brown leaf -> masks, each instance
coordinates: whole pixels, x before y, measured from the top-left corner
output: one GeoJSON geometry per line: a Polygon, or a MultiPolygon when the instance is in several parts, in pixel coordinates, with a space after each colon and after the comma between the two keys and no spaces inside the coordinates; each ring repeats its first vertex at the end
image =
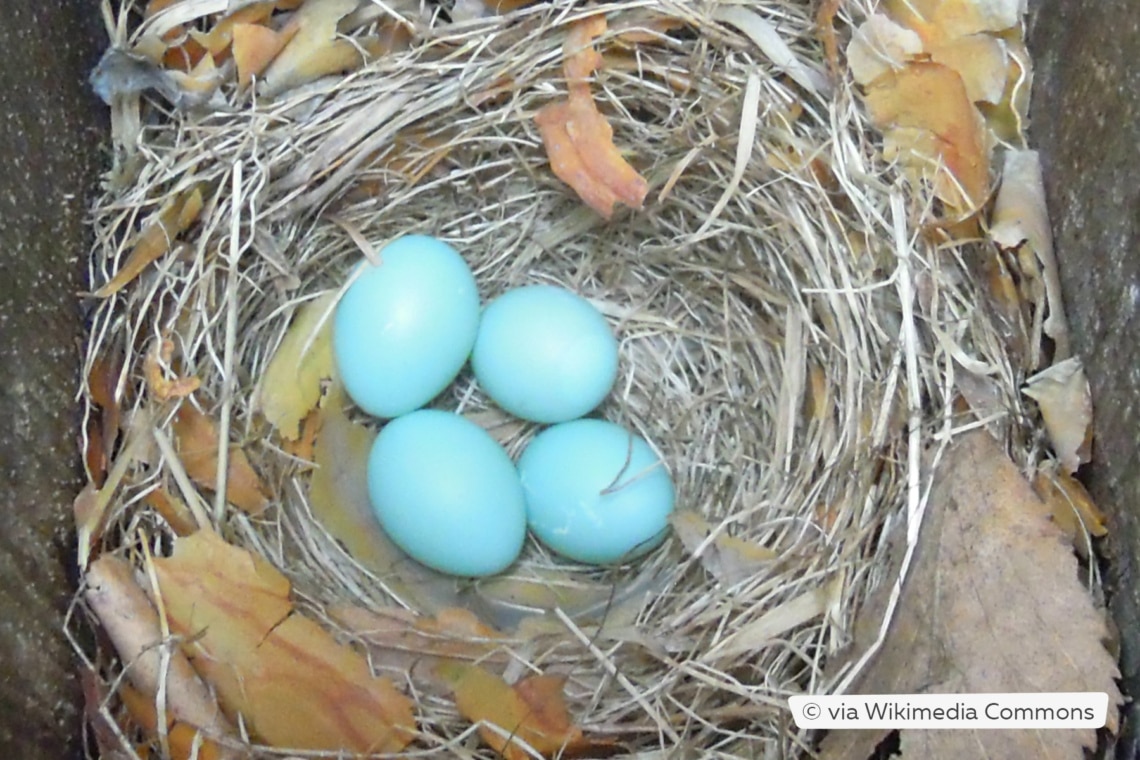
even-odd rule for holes
{"type": "MultiPolygon", "coordinates": [[[[1017,468],[986,432],[976,431],[956,438],[944,455],[928,505],[911,568],[885,642],[851,693],[874,694],[1009,692],[1105,692],[1109,694],[1108,729],[1115,732],[1121,695],[1114,680],[1119,675],[1114,658],[1103,648],[1107,630],[1104,616],[1079,581],[1077,562],[1059,529],[1051,522],[1048,508],[1037,498],[1017,468]]],[[[901,733],[902,753],[919,757],[1080,758],[1083,747],[1096,747],[1094,730],[1019,731],[1015,730],[943,731],[904,729],[901,733]]],[[[833,731],[823,740],[821,759],[866,760],[886,731],[833,731]]],[[[859,614],[853,655],[863,651],[875,641],[882,616],[859,614]]],[[[866,609],[884,608],[890,584],[885,584],[866,609]]]]}
{"type": "Polygon", "coordinates": [[[264,72],[264,94],[272,96],[307,83],[325,75],[337,73],[354,68],[364,62],[359,49],[351,40],[338,39],[337,23],[357,7],[359,0],[306,0],[282,31],[290,36],[288,43],[264,72]]]}
{"type": "Polygon", "coordinates": [[[924,174],[931,173],[939,163],[950,173],[939,171],[932,176],[938,197],[963,216],[977,211],[989,193],[989,151],[983,120],[968,96],[962,79],[954,69],[934,63],[912,62],[900,69],[891,69],[877,78],[867,87],[866,102],[877,127],[884,130],[888,147],[912,169],[924,174]]]}
{"type": "Polygon", "coordinates": [[[142,588],[136,583],[132,567],[125,561],[116,557],[104,556],[92,562],[85,577],[86,588],[84,597],[114,645],[122,662],[128,665],[127,676],[144,698],[153,704],[160,682],[165,681],[166,708],[172,719],[184,721],[218,735],[225,735],[232,731],[206,686],[202,683],[186,658],[175,651],[164,666],[160,652],[163,637],[158,615],[142,588]]]}
{"type": "MultiPolygon", "coordinates": [[[[165,727],[167,731],[167,745],[169,749],[169,760],[237,760],[240,756],[237,751],[224,747],[204,735],[195,727],[189,724],[177,722],[168,713],[165,727]]],[[[148,697],[128,685],[122,685],[117,693],[132,719],[153,742],[157,743],[159,721],[156,707],[153,697],[148,697]]]]}
{"type": "Polygon", "coordinates": [[[356,636],[367,646],[374,665],[381,672],[390,673],[402,680],[411,679],[419,691],[441,696],[449,693],[447,682],[438,675],[436,669],[442,661],[449,659],[477,662],[497,674],[503,672],[511,660],[505,648],[512,640],[482,622],[476,615],[463,608],[444,608],[433,618],[396,608],[370,610],[351,606],[339,606],[329,610],[330,617],[356,636]]]}
{"type": "Polygon", "coordinates": [[[1056,472],[1042,468],[1036,474],[1033,481],[1034,492],[1051,508],[1053,521],[1072,542],[1079,554],[1087,560],[1092,552],[1087,536],[1102,537],[1107,534],[1106,516],[1095,504],[1082,483],[1064,472],[1056,472]]]}
{"type": "Polygon", "coordinates": [[[352,557],[383,580],[393,591],[418,609],[429,612],[456,605],[458,585],[455,579],[436,572],[412,560],[390,540],[381,527],[372,509],[367,486],[368,456],[376,434],[368,428],[351,422],[344,412],[345,400],[343,388],[337,383],[331,389],[321,408],[320,432],[314,451],[316,465],[309,486],[309,502],[314,516],[329,533],[342,544],[352,557]]]}
{"type": "MultiPolygon", "coordinates": [[[[219,439],[217,431],[213,421],[189,403],[183,403],[173,419],[173,432],[181,462],[188,476],[201,487],[212,490],[217,487],[219,439]]],[[[267,490],[241,448],[235,444],[230,446],[227,461],[226,498],[230,503],[252,515],[260,514],[268,504],[267,490]]]]}
{"type": "Polygon", "coordinates": [[[1091,456],[1092,428],[1092,404],[1090,387],[1081,362],[1077,356],[1053,365],[1029,378],[1021,392],[1037,402],[1055,454],[1063,470],[1071,474],[1082,464],[1088,462],[1091,456]]]}
{"type": "Polygon", "coordinates": [[[592,41],[606,30],[605,15],[596,14],[580,20],[572,26],[564,44],[564,74],[568,82],[569,100],[544,106],[535,116],[554,174],[571,186],[584,202],[607,219],[612,216],[614,203],[619,200],[633,208],[641,208],[649,185],[623,157],[613,141],[612,127],[598,110],[590,93],[588,79],[603,63],[603,58],[592,46],[592,41]]]}
{"type": "Polygon", "coordinates": [[[779,556],[770,549],[740,538],[728,535],[721,530],[717,530],[694,510],[675,510],[668,519],[674,531],[688,552],[698,557],[705,569],[722,583],[733,585],[756,574],[763,568],[770,565],[779,556]]]}
{"type": "Polygon", "coordinates": [[[267,23],[272,15],[274,8],[274,2],[255,2],[240,8],[219,20],[207,33],[190,31],[192,39],[198,43],[218,61],[224,60],[226,52],[236,41],[238,26],[261,25],[267,23]]]}
{"type": "Polygon", "coordinates": [[[415,730],[412,705],[386,678],[374,678],[365,659],[351,648],[337,643],[321,626],[292,609],[289,581],[260,557],[230,545],[207,529],[175,541],[173,557],[154,561],[161,597],[173,630],[185,637],[184,648],[229,712],[241,715],[244,724],[255,737],[275,747],[360,753],[400,751],[411,741],[415,730]]]}
{"type": "Polygon", "coordinates": [[[254,77],[260,76],[273,60],[287,45],[295,28],[285,31],[277,31],[257,23],[243,23],[235,25],[232,31],[232,53],[236,68],[239,87],[246,88],[253,82],[254,77]]]}
{"type": "Polygon", "coordinates": [[[1003,250],[1021,250],[1028,254],[1030,266],[1023,267],[1023,279],[1033,278],[1041,281],[1044,298],[1034,305],[1040,327],[1034,334],[1035,342],[1039,344],[1042,331],[1055,342],[1054,361],[1068,359],[1072,353],[1068,324],[1064,309],[1061,288],[1045,194],[1041,163],[1037,151],[1006,150],[1004,157],[1001,184],[995,199],[989,236],[1003,250]]]}
{"type": "Polygon", "coordinates": [[[322,385],[335,375],[335,366],[332,348],[332,326],[331,313],[336,293],[330,293],[303,306],[298,312],[280,344],[266,367],[255,395],[254,405],[286,440],[293,441],[300,436],[300,424],[303,418],[316,408],[321,397],[322,385]]]}
{"type": "Polygon", "coordinates": [[[439,665],[436,670],[452,687],[460,715],[478,726],[480,737],[506,760],[527,760],[531,757],[524,745],[548,757],[560,753],[571,753],[583,740],[581,729],[572,724],[562,694],[564,679],[558,676],[538,675],[522,679],[513,687],[478,665],[449,661],[439,665]]]}
{"type": "Polygon", "coordinates": [[[160,340],[156,341],[152,350],[148,353],[144,363],[144,372],[149,390],[160,402],[176,398],[184,398],[197,390],[202,383],[196,376],[167,378],[166,371],[171,369],[174,346],[174,342],[165,336],[160,340]]]}
{"type": "Polygon", "coordinates": [[[199,527],[190,509],[179,499],[172,496],[162,487],[149,492],[144,499],[146,504],[152,508],[163,519],[178,536],[188,535],[196,531],[199,527]]]}
{"type": "Polygon", "coordinates": [[[113,278],[94,293],[96,298],[105,298],[116,293],[132,281],[150,264],[171,250],[177,237],[196,221],[203,207],[202,186],[196,185],[170,200],[143,229],[136,238],[127,258],[113,278]]]}

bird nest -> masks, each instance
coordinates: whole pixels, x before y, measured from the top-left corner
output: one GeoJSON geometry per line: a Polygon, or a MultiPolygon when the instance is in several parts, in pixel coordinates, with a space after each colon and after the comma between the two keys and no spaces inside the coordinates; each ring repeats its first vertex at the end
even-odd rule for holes
{"type": "MultiPolygon", "coordinates": [[[[785,711],[789,695],[831,692],[853,672],[825,673],[824,664],[851,641],[854,615],[872,587],[886,581],[886,542],[920,505],[926,480],[918,454],[952,412],[931,324],[954,324],[955,338],[1000,366],[1003,362],[954,247],[937,248],[919,232],[929,205],[882,159],[851,82],[830,71],[809,2],[765,0],[745,6],[616,0],[597,7],[557,1],[465,18],[461,6],[365,5],[348,42],[393,23],[408,39],[353,71],[258,97],[226,80],[203,95],[188,79],[111,78],[116,159],[95,209],[89,321],[88,439],[103,438],[108,472],[80,555],[124,557],[160,612],[164,658],[203,642],[168,625],[154,569],[190,531],[213,531],[232,546],[262,558],[288,579],[296,612],[318,622],[414,704],[414,728],[405,751],[424,756],[494,757],[493,742],[477,740],[494,718],[474,719],[439,672],[439,662],[471,661],[508,685],[538,674],[558,676],[567,717],[598,753],[672,757],[683,747],[707,757],[794,756],[809,745],[785,711]],[[300,362],[320,346],[320,332],[353,267],[402,234],[427,233],[451,243],[469,262],[485,302],[513,286],[550,282],[584,295],[607,317],[620,343],[619,381],[597,414],[639,433],[659,452],[675,483],[677,508],[669,538],[648,556],[617,567],[574,566],[529,540],[521,559],[500,577],[463,581],[437,575],[402,556],[360,514],[313,492],[321,467],[340,501],[358,501],[364,473],[348,442],[320,460],[333,437],[364,440],[380,426],[344,402],[333,373],[320,376],[311,405],[287,433],[264,414],[274,358],[293,342],[300,362]],[[577,23],[602,12],[608,23],[593,45],[603,56],[588,85],[623,157],[648,183],[644,208],[613,207],[612,219],[587,206],[553,171],[535,113],[566,95],[565,42],[577,23]],[[446,651],[417,633],[459,617],[469,632],[445,631],[446,651]],[[113,406],[121,441],[99,426],[113,406]],[[206,453],[194,448],[195,431],[206,430],[206,453]],[[249,473],[253,498],[238,492],[249,473]],[[149,236],[156,253],[137,253],[149,236]]],[[[174,29],[202,28],[226,6],[183,0],[146,17],[131,5],[107,14],[119,47],[140,49],[174,29]]],[[[485,426],[515,457],[539,428],[501,413],[465,372],[433,403],[485,426]]],[[[132,655],[96,656],[80,646],[104,690],[103,710],[115,716],[115,692],[132,681],[132,655]]],[[[229,710],[232,734],[212,739],[269,756],[291,752],[229,710]]],[[[534,751],[519,730],[516,758],[534,751]]],[[[125,65],[155,74],[132,55],[125,65]]]]}

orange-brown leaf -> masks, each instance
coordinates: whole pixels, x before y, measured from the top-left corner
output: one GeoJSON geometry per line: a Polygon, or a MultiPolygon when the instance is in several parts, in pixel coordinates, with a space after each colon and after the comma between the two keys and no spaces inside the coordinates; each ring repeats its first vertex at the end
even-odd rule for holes
{"type": "Polygon", "coordinates": [[[186,397],[198,389],[202,383],[197,376],[167,378],[165,368],[170,369],[173,354],[174,342],[165,337],[157,342],[144,361],[144,373],[149,391],[160,401],[186,397]]]}
{"type": "Polygon", "coordinates": [[[196,186],[171,199],[143,229],[134,242],[126,261],[112,279],[93,294],[99,298],[105,298],[117,292],[133,280],[151,263],[170,251],[177,237],[187,229],[198,217],[204,204],[201,186],[196,186]]]}
{"type": "Polygon", "coordinates": [[[581,729],[572,723],[562,693],[564,678],[544,675],[532,676],[521,680],[512,687],[498,677],[479,666],[451,661],[438,665],[437,672],[451,684],[459,712],[472,723],[478,724],[480,737],[506,760],[527,760],[530,756],[523,745],[527,745],[545,756],[552,756],[562,751],[569,751],[584,741],[581,729]]]}
{"type": "Polygon", "coordinates": [[[1086,536],[1101,537],[1107,535],[1106,516],[1096,505],[1082,483],[1063,471],[1052,472],[1040,469],[1034,478],[1033,487],[1038,496],[1051,508],[1053,521],[1072,542],[1079,554],[1087,559],[1091,548],[1086,536]]]}
{"type": "Polygon", "coordinates": [[[180,500],[172,496],[164,488],[159,488],[148,493],[144,498],[145,503],[157,512],[178,536],[188,535],[196,531],[199,527],[190,509],[180,500]]]}
{"type": "MultiPolygon", "coordinates": [[[[173,420],[173,431],[181,462],[188,476],[201,487],[212,490],[217,487],[219,439],[216,428],[212,420],[188,403],[183,403],[173,420]]],[[[268,502],[265,487],[241,448],[236,445],[230,445],[227,461],[226,498],[233,505],[251,514],[261,514],[268,502]]]]}
{"type": "Polygon", "coordinates": [[[568,84],[569,98],[567,102],[549,104],[538,111],[536,119],[554,173],[574,190],[584,202],[607,219],[612,216],[614,203],[619,200],[633,208],[640,208],[648,189],[647,183],[621,155],[613,140],[613,129],[597,109],[589,90],[588,77],[603,64],[603,58],[592,46],[593,40],[606,31],[605,15],[596,14],[576,22],[571,28],[563,45],[564,61],[563,70],[568,84]]]}
{"type": "Polygon", "coordinates": [[[633,208],[641,208],[648,189],[647,181],[622,157],[613,140],[613,130],[605,118],[597,109],[593,99],[588,95],[578,97],[572,89],[569,104],[569,112],[565,128],[574,147],[582,159],[587,171],[602,184],[609,188],[624,204],[633,208]]]}
{"type": "Polygon", "coordinates": [[[949,172],[950,178],[938,174],[934,179],[937,194],[942,200],[962,214],[970,214],[977,210],[989,193],[989,155],[982,118],[969,98],[960,75],[949,67],[927,62],[912,62],[899,69],[893,69],[880,76],[867,87],[866,100],[876,126],[888,132],[902,159],[908,166],[925,172],[940,162],[949,172]]]}
{"type": "Polygon", "coordinates": [[[289,581],[262,558],[226,543],[217,534],[204,530],[176,541],[172,557],[154,561],[160,592],[172,629],[186,638],[185,649],[205,678],[213,685],[225,709],[240,716],[254,737],[276,747],[351,753],[400,752],[412,738],[415,728],[412,704],[385,678],[374,677],[366,660],[351,648],[340,644],[317,623],[292,609],[289,581]]]}
{"type": "Polygon", "coordinates": [[[198,42],[219,61],[224,60],[225,54],[232,44],[236,42],[236,27],[244,25],[260,25],[266,23],[270,18],[274,9],[274,2],[255,2],[240,8],[222,19],[207,33],[192,33],[198,42]]]}
{"type": "Polygon", "coordinates": [[[292,35],[289,31],[276,31],[260,24],[250,23],[235,24],[232,30],[232,53],[236,67],[239,86],[243,88],[248,87],[256,76],[260,75],[287,44],[292,35]]]}
{"type": "Polygon", "coordinates": [[[585,203],[607,219],[613,215],[613,207],[618,199],[617,194],[590,173],[570,137],[567,127],[570,106],[566,101],[545,105],[535,117],[554,174],[573,189],[585,203]]]}
{"type": "Polygon", "coordinates": [[[605,16],[601,14],[596,14],[580,20],[571,26],[563,45],[564,63],[563,68],[565,77],[569,83],[584,81],[603,64],[601,55],[593,48],[593,40],[605,33],[607,26],[605,16]]]}

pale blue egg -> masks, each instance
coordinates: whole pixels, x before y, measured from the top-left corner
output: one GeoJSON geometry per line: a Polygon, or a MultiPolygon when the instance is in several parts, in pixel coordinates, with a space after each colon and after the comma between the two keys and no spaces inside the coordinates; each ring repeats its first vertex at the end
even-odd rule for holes
{"type": "Polygon", "coordinates": [[[674,506],[675,489],[668,472],[646,441],[613,423],[595,419],[581,419],[552,426],[536,436],[519,458],[518,469],[526,500],[528,524],[536,537],[557,553],[585,564],[611,564],[633,559],[659,546],[667,534],[667,519],[674,506]]]}
{"type": "Polygon", "coordinates": [[[412,234],[391,242],[379,252],[380,265],[365,262],[359,275],[344,294],[336,309],[333,328],[333,347],[339,374],[350,396],[361,409],[377,417],[392,418],[424,406],[452,382],[466,362],[474,343],[479,321],[479,299],[474,277],[461,255],[451,246],[435,238],[412,234]]]}
{"type": "Polygon", "coordinates": [[[482,428],[459,415],[439,410],[419,410],[392,420],[381,431],[371,449],[368,467],[368,486],[372,505],[382,527],[395,544],[416,560],[436,570],[456,576],[475,577],[496,574],[511,565],[520,554],[526,535],[525,503],[516,468],[503,448],[482,428]]]}
{"type": "Polygon", "coordinates": [[[483,313],[471,359],[473,371],[479,384],[498,405],[515,416],[541,423],[563,422],[583,416],[597,407],[611,390],[616,379],[618,364],[618,345],[605,318],[585,299],[565,289],[552,286],[528,286],[508,291],[487,306],[483,313]]]}

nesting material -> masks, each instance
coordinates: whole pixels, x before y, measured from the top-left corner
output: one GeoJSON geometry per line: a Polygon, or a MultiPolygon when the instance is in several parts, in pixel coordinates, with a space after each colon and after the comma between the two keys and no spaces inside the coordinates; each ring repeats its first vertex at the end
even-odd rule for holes
{"type": "MultiPolygon", "coordinates": [[[[853,614],[887,569],[883,554],[921,514],[926,485],[921,450],[951,428],[952,355],[966,345],[978,366],[1005,367],[1002,344],[981,314],[954,247],[937,252],[918,228],[929,208],[879,156],[851,82],[830,70],[810,3],[774,0],[738,5],[619,0],[597,7],[557,1],[453,21],[436,8],[407,3],[363,5],[360,35],[391,23],[411,39],[354,70],[261,97],[229,84],[199,98],[144,96],[123,88],[115,99],[115,164],[94,214],[98,243],[91,261],[89,371],[110,381],[110,395],[89,389],[89,423],[114,405],[123,437],[103,447],[111,465],[94,498],[90,550],[124,557],[147,574],[150,555],[169,555],[174,536],[207,527],[285,573],[296,608],[357,648],[414,703],[416,732],[408,751],[439,757],[496,757],[450,689],[409,655],[370,643],[364,611],[401,626],[466,609],[497,632],[481,661],[509,684],[534,674],[558,675],[572,724],[609,754],[656,757],[781,757],[799,755],[808,744],[785,712],[788,695],[834,690],[822,665],[851,641],[853,614]],[[316,337],[353,265],[409,232],[436,235],[465,254],[485,301],[522,284],[553,283],[584,295],[607,316],[621,344],[618,383],[599,414],[638,433],[658,449],[678,488],[673,534],[657,551],[625,567],[570,566],[530,541],[520,562],[503,577],[461,583],[419,569],[387,545],[355,558],[313,502],[314,488],[349,499],[353,468],[323,471],[267,421],[256,401],[270,364],[305,306],[316,337]],[[538,116],[568,97],[563,44],[577,23],[605,15],[596,70],[581,81],[611,128],[620,157],[646,181],[644,201],[619,196],[608,221],[552,172],[538,116]],[[187,427],[229,444],[195,452],[182,445],[187,427]]],[[[433,404],[471,417],[517,454],[539,428],[497,411],[466,373],[433,404]]],[[[361,442],[377,424],[346,408],[334,382],[318,377],[308,405],[326,410],[316,441],[361,442]]],[[[182,0],[128,33],[132,9],[116,10],[116,42],[127,48],[226,6],[182,0]]],[[[113,707],[124,664],[107,657],[89,659],[113,707]]],[[[237,726],[221,744],[245,746],[242,723],[237,726]]],[[[288,756],[290,747],[258,747],[258,756],[288,756]]],[[[421,642],[420,660],[439,653],[421,642]]],[[[867,13],[862,0],[844,12],[867,13]]]]}

